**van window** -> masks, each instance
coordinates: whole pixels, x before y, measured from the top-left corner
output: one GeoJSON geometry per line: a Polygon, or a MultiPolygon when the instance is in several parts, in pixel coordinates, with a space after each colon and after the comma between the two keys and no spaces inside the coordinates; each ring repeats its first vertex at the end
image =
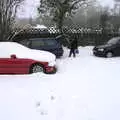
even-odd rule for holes
{"type": "Polygon", "coordinates": [[[44,46],[45,46],[45,44],[43,40],[39,39],[40,40],[32,40],[31,43],[31,47],[34,48],[38,48],[44,46]]]}
{"type": "Polygon", "coordinates": [[[21,44],[25,46],[29,47],[30,41],[28,40],[24,40],[20,41],[20,45],[21,44]]]}
{"type": "Polygon", "coordinates": [[[46,39],[45,42],[45,44],[49,46],[53,46],[57,44],[57,41],[53,39],[46,39]]]}

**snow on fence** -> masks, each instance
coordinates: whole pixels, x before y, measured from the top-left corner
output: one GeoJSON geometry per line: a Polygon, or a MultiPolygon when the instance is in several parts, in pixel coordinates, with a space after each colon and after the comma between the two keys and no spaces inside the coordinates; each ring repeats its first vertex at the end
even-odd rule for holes
{"type": "MultiPolygon", "coordinates": [[[[80,26],[74,27],[70,27],[64,26],[63,29],[63,34],[67,34],[66,35],[71,37],[68,38],[73,39],[76,37],[77,37],[79,45],[85,46],[86,45],[97,45],[102,44],[109,40],[110,38],[115,37],[120,35],[118,32],[109,31],[109,32],[104,33],[103,34],[101,29],[96,29],[84,28],[78,27],[80,26]]],[[[60,31],[54,27],[53,26],[51,27],[51,26],[49,27],[44,29],[32,28],[25,30],[21,31],[18,35],[14,37],[14,40],[22,40],[27,38],[36,37],[55,37],[59,35],[60,35],[60,31]]],[[[62,43],[65,45],[67,45],[67,42],[64,40],[62,40],[62,43]]]]}

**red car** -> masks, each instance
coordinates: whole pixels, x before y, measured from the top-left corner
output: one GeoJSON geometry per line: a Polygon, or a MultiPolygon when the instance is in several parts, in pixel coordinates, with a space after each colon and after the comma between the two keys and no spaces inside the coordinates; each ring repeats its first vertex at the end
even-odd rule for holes
{"type": "Polygon", "coordinates": [[[13,42],[0,42],[0,74],[24,74],[40,72],[49,73],[55,73],[56,71],[55,63],[56,58],[54,54],[51,53],[46,51],[36,50],[31,49],[17,43],[13,42]]]}

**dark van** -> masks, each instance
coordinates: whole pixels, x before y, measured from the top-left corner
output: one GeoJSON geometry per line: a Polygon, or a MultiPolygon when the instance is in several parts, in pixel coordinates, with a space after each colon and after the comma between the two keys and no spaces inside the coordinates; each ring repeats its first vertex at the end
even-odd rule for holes
{"type": "Polygon", "coordinates": [[[22,40],[19,41],[19,43],[24,45],[32,49],[35,49],[48,51],[56,55],[57,58],[61,57],[63,54],[63,49],[61,44],[58,39],[60,38],[53,38],[49,37],[47,38],[29,38],[22,40]]]}

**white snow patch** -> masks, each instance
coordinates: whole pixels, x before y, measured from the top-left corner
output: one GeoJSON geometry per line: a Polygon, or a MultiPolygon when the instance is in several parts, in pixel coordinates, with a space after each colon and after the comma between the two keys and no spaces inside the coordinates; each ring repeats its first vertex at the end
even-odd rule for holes
{"type": "Polygon", "coordinates": [[[38,74],[40,73],[28,75],[0,75],[0,120],[59,120],[120,120],[120,114],[119,116],[120,106],[120,93],[119,95],[120,87],[120,57],[112,58],[99,58],[92,55],[92,47],[79,47],[79,53],[76,58],[68,58],[69,50],[70,49],[64,48],[65,52],[63,57],[57,60],[58,73],[52,75],[38,74]]]}
{"type": "Polygon", "coordinates": [[[40,24],[37,25],[33,28],[40,29],[46,29],[48,28],[44,25],[38,25],[40,24]]]}

